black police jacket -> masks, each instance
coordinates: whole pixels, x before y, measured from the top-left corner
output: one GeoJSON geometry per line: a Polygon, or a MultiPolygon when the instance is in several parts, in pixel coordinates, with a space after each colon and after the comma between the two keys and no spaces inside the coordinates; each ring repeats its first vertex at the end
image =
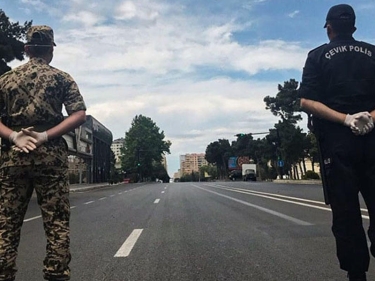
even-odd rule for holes
{"type": "Polygon", "coordinates": [[[375,46],[364,42],[357,41],[351,36],[334,38],[329,44],[325,44],[309,52],[303,71],[302,80],[299,90],[299,97],[321,102],[334,110],[347,114],[352,114],[363,111],[371,111],[375,109],[375,46]]]}

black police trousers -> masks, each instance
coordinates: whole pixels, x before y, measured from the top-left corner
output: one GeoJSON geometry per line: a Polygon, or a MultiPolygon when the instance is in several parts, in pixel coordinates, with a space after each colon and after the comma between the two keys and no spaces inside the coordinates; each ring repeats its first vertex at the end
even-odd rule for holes
{"type": "MultiPolygon", "coordinates": [[[[332,229],[336,241],[337,255],[341,269],[350,272],[365,272],[368,270],[370,258],[368,245],[362,219],[359,200],[359,193],[361,193],[367,206],[369,218],[369,228],[367,232],[371,244],[375,249],[375,139],[375,130],[364,136],[357,136],[353,134],[349,128],[344,126],[334,124],[322,130],[319,138],[321,145],[323,157],[325,160],[329,159],[325,165],[327,171],[328,193],[333,216],[332,229]]],[[[374,256],[375,251],[372,251],[374,256]]]]}

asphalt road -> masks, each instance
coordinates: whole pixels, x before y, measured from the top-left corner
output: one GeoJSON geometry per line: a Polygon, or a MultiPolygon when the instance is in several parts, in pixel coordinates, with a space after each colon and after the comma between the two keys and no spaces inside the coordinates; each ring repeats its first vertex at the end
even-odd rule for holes
{"type": "MultiPolygon", "coordinates": [[[[211,183],[125,184],[83,192],[71,193],[71,242],[72,260],[71,265],[73,281],[212,281],[225,280],[236,281],[249,280],[260,281],[264,280],[285,281],[321,281],[346,280],[346,273],[340,270],[335,254],[335,245],[331,229],[331,212],[323,202],[321,187],[316,185],[290,185],[261,182],[217,182],[211,183]]],[[[35,198],[32,198],[22,231],[22,236],[17,263],[19,268],[16,281],[42,281],[42,265],[45,249],[45,241],[40,214],[35,198]]],[[[368,280],[375,280],[375,261],[372,261],[368,280]]],[[[364,208],[364,225],[368,225],[367,213],[364,208]]]]}

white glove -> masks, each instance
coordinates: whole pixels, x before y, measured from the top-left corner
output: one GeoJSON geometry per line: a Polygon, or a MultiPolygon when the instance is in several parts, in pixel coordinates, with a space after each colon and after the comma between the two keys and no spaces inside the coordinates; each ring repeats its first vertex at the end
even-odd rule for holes
{"type": "Polygon", "coordinates": [[[374,123],[372,118],[371,116],[369,117],[365,116],[367,117],[361,117],[357,120],[356,124],[358,128],[358,131],[353,131],[353,133],[357,133],[360,135],[364,135],[372,131],[374,127],[374,123]]]}
{"type": "Polygon", "coordinates": [[[36,147],[37,140],[31,136],[25,135],[22,131],[18,132],[14,131],[10,134],[9,139],[10,143],[14,143],[19,150],[24,152],[28,153],[33,150],[36,149],[37,145],[36,147]]]}
{"type": "Polygon", "coordinates": [[[25,129],[23,128],[22,127],[22,132],[27,135],[36,139],[36,141],[35,145],[38,147],[44,143],[48,141],[48,136],[46,131],[42,132],[36,132],[34,131],[34,127],[29,127],[25,129]]]}
{"type": "Polygon", "coordinates": [[[371,132],[374,127],[374,123],[371,114],[368,112],[361,112],[353,115],[347,115],[345,120],[344,123],[345,125],[350,127],[352,131],[355,135],[364,135],[370,132],[371,132]]]}

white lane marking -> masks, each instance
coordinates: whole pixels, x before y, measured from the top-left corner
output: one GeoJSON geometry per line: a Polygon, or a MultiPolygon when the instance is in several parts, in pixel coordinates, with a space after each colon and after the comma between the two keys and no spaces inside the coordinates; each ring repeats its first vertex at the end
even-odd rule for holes
{"type": "Polygon", "coordinates": [[[116,195],[110,195],[110,197],[114,197],[116,195]]]}
{"type": "Polygon", "coordinates": [[[96,202],[94,201],[89,201],[87,202],[83,203],[86,205],[96,202]]]}
{"type": "Polygon", "coordinates": [[[296,200],[307,201],[308,201],[320,204],[321,202],[303,199],[302,198],[300,199],[295,197],[291,197],[280,195],[280,196],[275,194],[263,193],[264,194],[269,194],[267,195],[262,195],[262,192],[258,192],[250,190],[239,189],[223,187],[214,187],[216,188],[223,189],[236,192],[239,193],[249,194],[255,196],[272,199],[275,200],[294,204],[304,206],[306,206],[323,210],[328,211],[330,211],[330,208],[317,206],[309,204],[283,199],[277,198],[278,197],[288,198],[296,200]]]}
{"type": "MultiPolygon", "coordinates": [[[[38,216],[33,217],[26,219],[25,218],[23,222],[27,222],[37,219],[42,218],[42,216],[40,215],[38,216]]],[[[70,209],[72,209],[76,208],[76,206],[71,206],[70,209]]]]}
{"type": "Polygon", "coordinates": [[[134,229],[130,235],[123,244],[114,256],[115,257],[128,257],[132,249],[137,241],[143,230],[144,229],[134,229]]]}
{"type": "Polygon", "coordinates": [[[117,193],[120,195],[123,193],[121,192],[117,193]]]}
{"type": "Polygon", "coordinates": [[[161,192],[162,194],[166,192],[164,191],[161,192]]]}
{"type": "MultiPolygon", "coordinates": [[[[299,202],[288,200],[277,198],[275,197],[287,198],[291,199],[305,202],[309,202],[318,204],[325,205],[325,203],[318,201],[311,200],[300,198],[281,195],[256,191],[243,189],[235,189],[223,187],[210,186],[216,188],[223,189],[240,193],[243,193],[251,195],[270,199],[284,202],[307,207],[318,209],[326,211],[332,211],[331,208],[327,207],[322,207],[314,205],[299,202]],[[261,195],[263,194],[268,194],[266,195],[261,195]]],[[[362,218],[367,219],[369,219],[369,216],[363,215],[362,214],[362,218]]],[[[361,209],[362,211],[366,211],[367,213],[367,209],[361,209]]]]}
{"type": "Polygon", "coordinates": [[[160,202],[160,199],[157,199],[153,202],[156,204],[160,202]]]}
{"type": "Polygon", "coordinates": [[[107,198],[108,197],[103,197],[101,198],[97,199],[99,200],[103,200],[107,198]]]}
{"type": "Polygon", "coordinates": [[[37,216],[27,219],[24,220],[24,222],[28,222],[42,217],[40,214],[39,216],[37,216]]]}
{"type": "Polygon", "coordinates": [[[312,225],[314,224],[304,221],[300,220],[296,218],[271,210],[254,204],[232,197],[213,191],[194,185],[191,186],[193,186],[204,191],[212,193],[217,195],[234,201],[251,207],[278,217],[288,220],[297,224],[307,226],[312,225]]]}

